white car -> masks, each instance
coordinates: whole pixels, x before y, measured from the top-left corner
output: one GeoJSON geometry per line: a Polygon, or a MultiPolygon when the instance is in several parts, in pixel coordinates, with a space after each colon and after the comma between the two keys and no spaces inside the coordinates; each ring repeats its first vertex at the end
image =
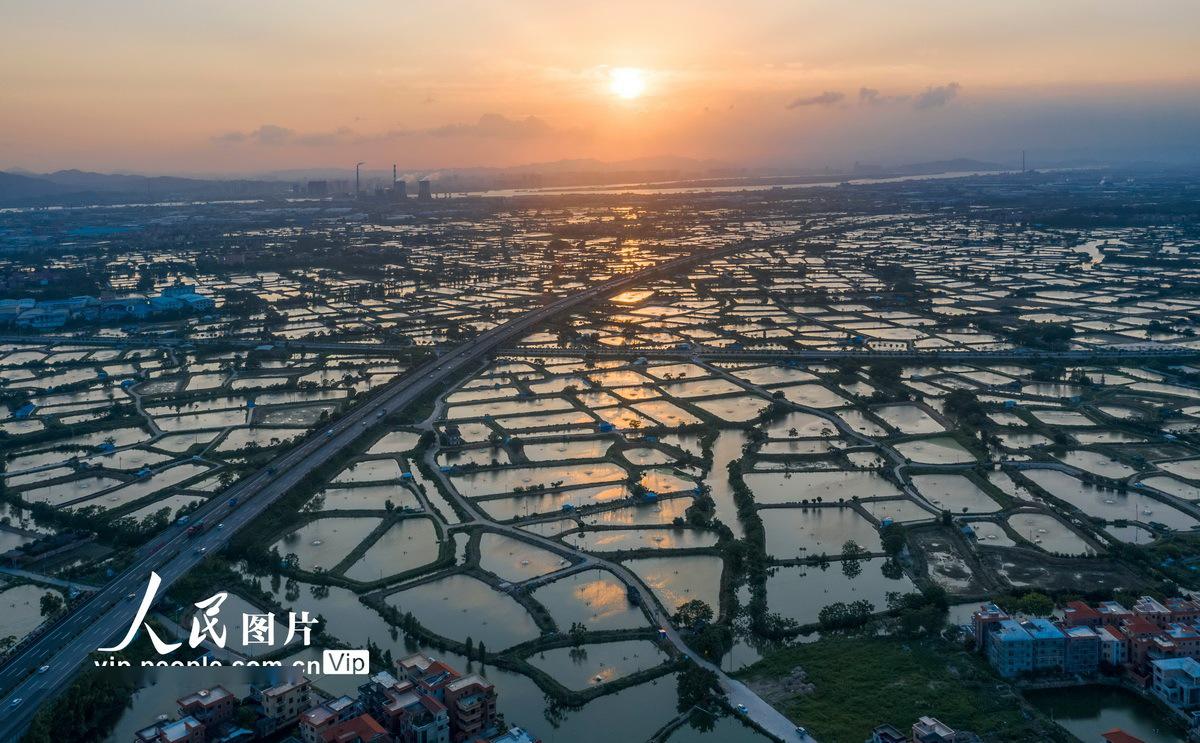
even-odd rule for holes
{"type": "Polygon", "coordinates": [[[14,698],[10,703],[10,707],[17,707],[23,702],[23,698],[14,698]]]}
{"type": "Polygon", "coordinates": [[[743,704],[736,705],[736,709],[738,713],[744,715],[748,713],[748,708],[743,704]]]}
{"type": "Polygon", "coordinates": [[[39,667],[37,672],[40,674],[46,673],[50,668],[50,666],[48,665],[44,665],[40,667],[39,667]]]}

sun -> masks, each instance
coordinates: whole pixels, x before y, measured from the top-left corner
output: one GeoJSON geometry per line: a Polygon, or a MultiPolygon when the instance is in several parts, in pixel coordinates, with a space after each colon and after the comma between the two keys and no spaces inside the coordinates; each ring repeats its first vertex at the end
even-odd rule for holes
{"type": "Polygon", "coordinates": [[[609,74],[609,88],[611,93],[621,99],[630,100],[640,97],[646,89],[646,82],[644,73],[641,69],[627,67],[611,68],[609,74]]]}

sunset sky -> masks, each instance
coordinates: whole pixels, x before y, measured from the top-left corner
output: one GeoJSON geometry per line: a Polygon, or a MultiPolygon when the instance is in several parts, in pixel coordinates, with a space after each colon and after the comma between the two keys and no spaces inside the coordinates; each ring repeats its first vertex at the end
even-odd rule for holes
{"type": "Polygon", "coordinates": [[[572,158],[616,160],[671,154],[751,166],[836,167],[858,160],[893,164],[963,156],[1015,162],[1022,147],[1045,161],[1076,158],[1194,160],[1200,155],[1200,3],[1195,0],[1003,0],[894,0],[687,2],[466,2],[254,0],[1,1],[0,6],[0,167],[40,171],[70,168],[162,173],[246,173],[369,162],[369,167],[435,168],[509,165],[572,158]]]}

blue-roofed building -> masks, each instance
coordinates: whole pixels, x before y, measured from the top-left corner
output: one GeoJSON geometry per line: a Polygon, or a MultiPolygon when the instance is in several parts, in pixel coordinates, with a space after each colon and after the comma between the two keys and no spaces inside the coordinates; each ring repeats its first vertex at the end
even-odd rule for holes
{"type": "Polygon", "coordinates": [[[63,328],[70,317],[69,312],[65,309],[59,308],[55,309],[45,308],[39,306],[21,313],[15,320],[18,327],[42,330],[63,328]]]}
{"type": "Polygon", "coordinates": [[[152,313],[156,314],[180,311],[186,306],[182,300],[171,296],[157,296],[149,299],[150,308],[152,313]]]}
{"type": "Polygon", "coordinates": [[[1014,678],[1033,669],[1033,639],[1020,623],[1011,619],[1002,619],[995,623],[987,642],[987,654],[990,663],[997,673],[1006,678],[1014,678]]]}
{"type": "Polygon", "coordinates": [[[1062,629],[1066,637],[1063,670],[1070,674],[1089,675],[1096,673],[1099,669],[1100,655],[1100,637],[1092,628],[1085,626],[1076,626],[1062,629]]]}
{"type": "Polygon", "coordinates": [[[1042,618],[1030,618],[1020,624],[1032,639],[1032,667],[1033,671],[1060,669],[1064,668],[1066,644],[1066,635],[1049,620],[1042,618]]]}
{"type": "Polygon", "coordinates": [[[215,308],[215,301],[211,298],[198,293],[195,286],[178,281],[173,285],[166,288],[161,292],[160,298],[166,298],[178,303],[179,307],[186,307],[195,311],[210,311],[215,308]]]}
{"type": "Polygon", "coordinates": [[[1200,707],[1200,662],[1190,657],[1178,657],[1151,661],[1152,679],[1151,688],[1155,695],[1171,706],[1184,710],[1200,707]]]}
{"type": "Polygon", "coordinates": [[[489,743],[538,743],[538,739],[534,738],[531,734],[517,727],[512,727],[505,733],[498,737],[491,738],[489,743]]]}

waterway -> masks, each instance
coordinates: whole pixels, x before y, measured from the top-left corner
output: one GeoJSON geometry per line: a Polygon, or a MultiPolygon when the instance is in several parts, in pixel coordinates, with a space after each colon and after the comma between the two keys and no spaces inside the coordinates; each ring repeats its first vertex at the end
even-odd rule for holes
{"type": "Polygon", "coordinates": [[[1148,743],[1175,743],[1185,739],[1172,728],[1172,721],[1148,702],[1123,689],[1107,687],[1081,688],[1043,690],[1025,693],[1026,699],[1073,735],[1083,741],[1100,741],[1103,733],[1118,728],[1148,743]]]}

